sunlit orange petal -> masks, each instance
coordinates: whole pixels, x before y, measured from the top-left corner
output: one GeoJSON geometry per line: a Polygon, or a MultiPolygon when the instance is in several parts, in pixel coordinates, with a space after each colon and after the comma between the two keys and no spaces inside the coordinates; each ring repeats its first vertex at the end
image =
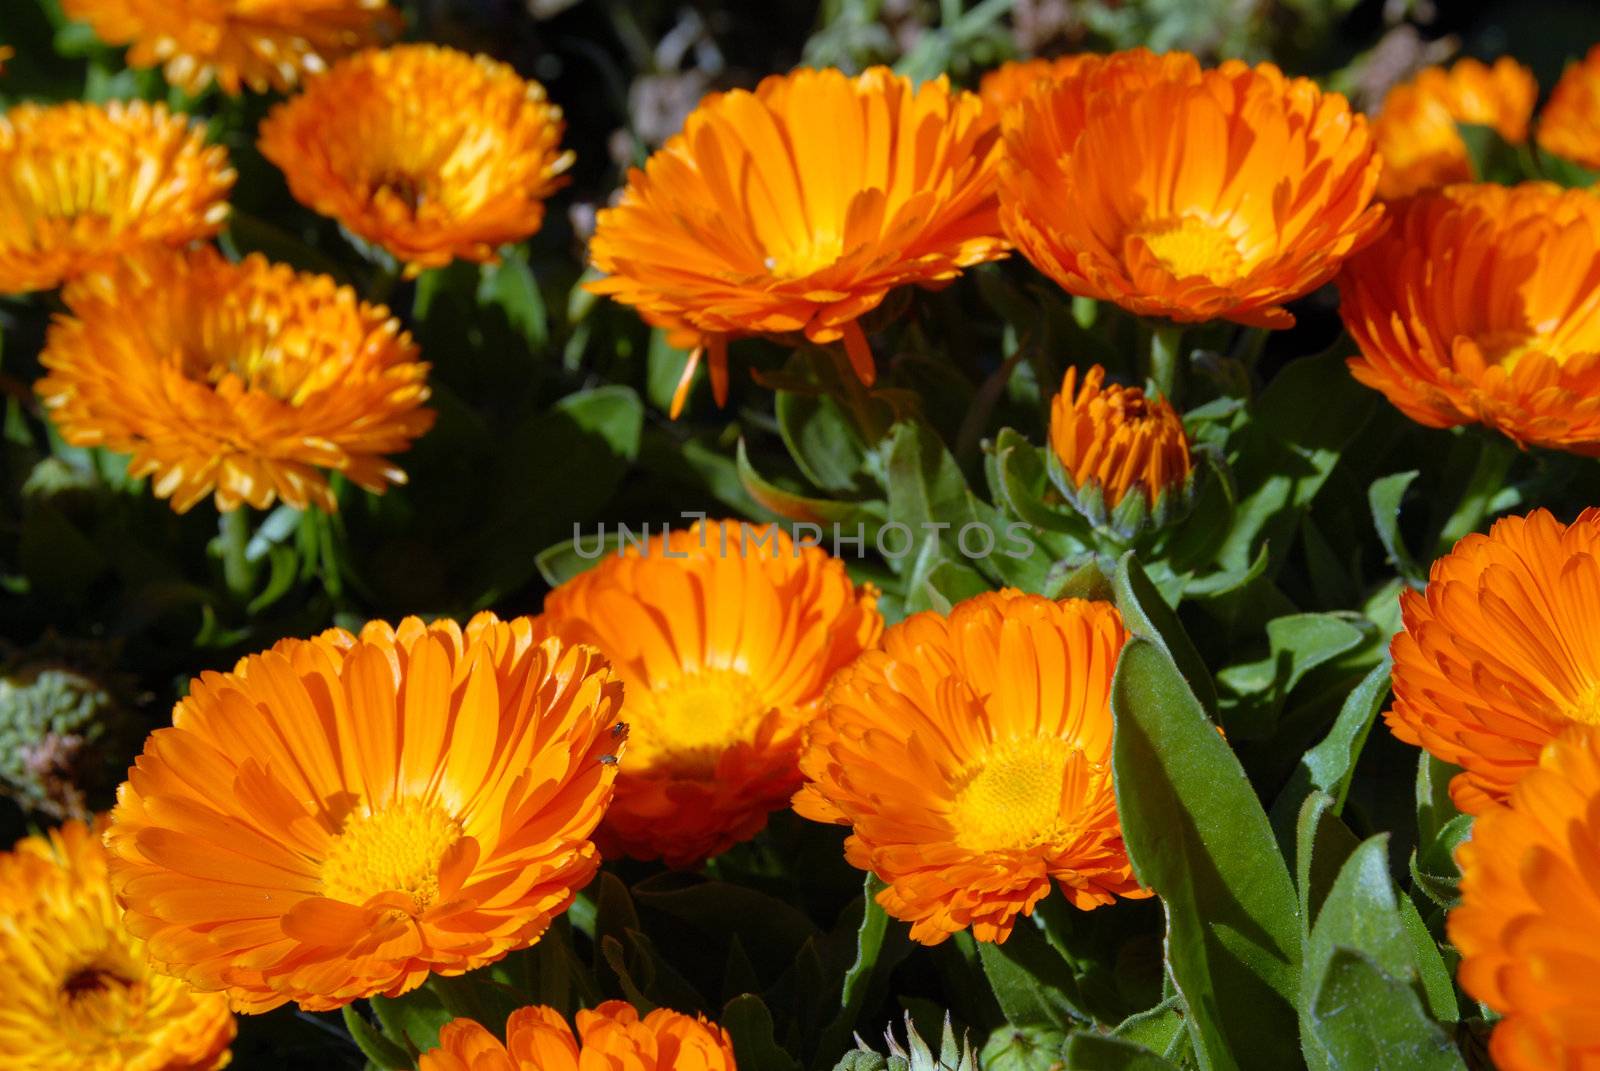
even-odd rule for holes
{"type": "Polygon", "coordinates": [[[64,439],[78,446],[100,446],[131,455],[130,474],[152,476],[152,489],[181,513],[211,494],[222,511],[247,503],[262,509],[279,499],[293,506],[337,507],[323,470],[336,471],[374,493],[405,476],[388,458],[431,427],[425,364],[417,360],[417,347],[385,308],[367,304],[329,277],[298,273],[254,255],[235,265],[205,246],[187,253],[151,253],[69,286],[63,296],[71,313],[52,324],[41,362],[49,373],[35,387],[64,439]]]}
{"type": "Polygon", "coordinates": [[[1342,318],[1362,354],[1349,362],[1356,379],[1379,390],[1412,419],[1435,428],[1480,422],[1522,444],[1552,447],[1590,455],[1600,454],[1600,245],[1600,198],[1584,190],[1564,191],[1550,184],[1529,183],[1510,188],[1494,185],[1456,186],[1394,203],[1392,227],[1377,243],[1351,260],[1339,278],[1342,318]]]}
{"type": "Polygon", "coordinates": [[[1591,49],[1583,60],[1568,67],[1540,113],[1536,141],[1541,149],[1593,169],[1600,168],[1600,44],[1591,49]]]}
{"type": "Polygon", "coordinates": [[[1140,388],[1104,385],[1105,370],[1096,364],[1084,376],[1080,388],[1077,368],[1069,369],[1051,407],[1050,444],[1067,477],[1080,490],[1098,489],[1107,507],[1114,509],[1131,490],[1142,493],[1151,505],[1163,494],[1177,494],[1193,472],[1188,440],[1180,417],[1165,398],[1148,398],[1140,388]]]}
{"type": "Polygon", "coordinates": [[[812,723],[801,767],[809,783],[793,799],[796,812],[815,820],[848,824],[847,860],[889,883],[878,899],[890,915],[910,922],[913,939],[934,945],[969,927],[979,941],[1005,941],[1018,915],[1027,914],[1057,884],[1078,908],[1089,909],[1125,897],[1149,896],[1136,882],[1123,844],[1112,783],[1110,687],[1112,671],[1127,634],[1111,604],[1043,598],[1006,590],[959,603],[948,616],[924,611],[886,631],[881,651],[867,652],[835,677],[827,692],[823,715],[812,723]]]}
{"type": "Polygon", "coordinates": [[[310,79],[303,93],[276,107],[260,127],[259,149],[283,171],[295,198],[395,256],[412,274],[459,259],[493,262],[500,246],[522,241],[541,228],[545,198],[562,185],[574,155],[561,149],[562,111],[547,100],[544,88],[501,63],[442,47],[418,44],[362,52],[338,63],[324,75],[310,79]]]}
{"type": "Polygon", "coordinates": [[[101,843],[104,820],[91,827],[73,820],[43,836],[28,837],[0,857],[0,973],[0,1065],[33,1071],[213,1071],[226,1065],[236,1026],[224,997],[192,992],[183,982],[150,969],[143,942],[124,929],[107,874],[107,854],[101,843]]]}
{"type": "Polygon", "coordinates": [[[504,622],[483,613],[462,630],[452,622],[370,623],[358,636],[335,630],[242,659],[232,673],[203,675],[175,710],[173,727],[152,734],[120,794],[108,837],[112,875],[132,930],[147,940],[153,959],[202,990],[225,990],[238,1009],[261,1012],[293,999],[306,1009],[326,1010],[378,993],[395,996],[419,985],[430,972],[461,974],[535,942],[598,868],[598,853],[589,839],[609,799],[616,766],[602,758],[622,750],[621,687],[595,650],[549,640],[535,644],[527,619],[504,622]],[[425,710],[407,700],[413,687],[424,690],[425,710]],[[419,733],[419,717],[438,724],[438,732],[419,733]]]}
{"type": "Polygon", "coordinates": [[[1005,116],[1005,151],[1000,180],[1001,218],[1010,240],[1036,267],[1073,294],[1112,301],[1135,313],[1186,322],[1226,319],[1255,326],[1286,327],[1294,321],[1282,305],[1328,282],[1346,257],[1372,240],[1382,224],[1381,208],[1370,205],[1380,166],[1363,119],[1338,94],[1325,94],[1308,80],[1287,78],[1271,65],[1250,66],[1234,61],[1206,71],[1188,54],[1135,51],[1087,60],[1074,72],[1031,94],[1005,116]]]}
{"type": "Polygon", "coordinates": [[[1391,199],[1426,190],[1476,179],[1468,149],[1457,127],[1464,124],[1492,127],[1505,142],[1515,145],[1525,142],[1539,86],[1529,70],[1509,57],[1501,57],[1491,66],[1471,58],[1460,59],[1448,69],[1428,66],[1413,79],[1390,89],[1372,126],[1372,135],[1384,166],[1378,189],[1379,196],[1391,199]]]}

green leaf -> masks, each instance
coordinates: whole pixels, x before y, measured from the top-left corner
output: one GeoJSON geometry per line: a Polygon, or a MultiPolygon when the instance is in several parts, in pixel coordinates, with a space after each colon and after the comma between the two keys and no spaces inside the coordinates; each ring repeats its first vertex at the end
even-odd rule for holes
{"type": "Polygon", "coordinates": [[[1378,834],[1362,842],[1344,863],[1313,921],[1310,940],[1305,948],[1302,978],[1302,1006],[1308,1008],[1336,947],[1353,949],[1367,955],[1382,972],[1397,980],[1408,980],[1413,971],[1409,938],[1405,932],[1388,867],[1387,852],[1388,834],[1378,834]]]}
{"type": "Polygon", "coordinates": [[[1131,1015],[1115,1028],[1113,1036],[1142,1046],[1156,1052],[1164,1053],[1180,1042],[1184,1034],[1184,1022],[1182,1003],[1175,995],[1153,1008],[1131,1015]]]}
{"type": "Polygon", "coordinates": [[[354,1004],[347,1004],[342,1012],[346,1028],[362,1053],[377,1067],[391,1071],[409,1071],[414,1065],[413,1056],[402,1047],[386,1037],[359,1013],[354,1004]]]}
{"type": "Polygon", "coordinates": [[[1160,1055],[1138,1044],[1121,1038],[1078,1032],[1068,1039],[1064,1055],[1066,1071],[1179,1071],[1178,1067],[1160,1055]]]}
{"type": "Polygon", "coordinates": [[[814,486],[831,493],[847,494],[853,491],[863,458],[863,450],[854,421],[831,397],[782,390],[776,395],[775,410],[779,432],[797,467],[814,486]]]}
{"type": "Polygon", "coordinates": [[[1432,899],[1444,907],[1454,907],[1459,899],[1460,874],[1454,858],[1455,850],[1472,834],[1473,818],[1467,815],[1457,815],[1445,824],[1432,839],[1421,843],[1413,856],[1412,873],[1417,885],[1432,899]]]}
{"type": "Polygon", "coordinates": [[[480,306],[500,308],[510,325],[527,344],[531,352],[540,353],[549,343],[548,313],[538,283],[523,251],[519,249],[506,250],[500,263],[482,266],[477,297],[480,306]]]}
{"type": "Polygon", "coordinates": [[[615,555],[621,544],[620,533],[614,531],[583,537],[579,540],[567,540],[545,548],[533,557],[542,579],[552,587],[556,587],[591,568],[607,555],[615,555]]]}
{"type": "Polygon", "coordinates": [[[745,441],[741,436],[736,451],[736,462],[738,477],[745,491],[764,508],[781,517],[804,523],[819,524],[868,522],[869,530],[874,529],[881,514],[881,506],[875,502],[838,501],[804,495],[785,489],[760,475],[749,460],[745,441]]]}
{"type": "Polygon", "coordinates": [[[1296,883],[1299,899],[1302,936],[1309,942],[1310,927],[1348,858],[1359,845],[1359,841],[1335,813],[1332,797],[1314,790],[1305,800],[1299,812],[1296,830],[1296,883]]]}
{"type": "Polygon", "coordinates": [[[1386,975],[1371,959],[1359,952],[1341,948],[1333,953],[1317,986],[1308,1013],[1310,1033],[1323,1047],[1336,1071],[1395,1068],[1407,1071],[1465,1071],[1465,1065],[1450,1035],[1428,1016],[1413,988],[1386,975]]]}
{"type": "Polygon", "coordinates": [[[1407,579],[1415,581],[1423,578],[1424,573],[1408,550],[1399,530],[1399,516],[1401,503],[1408,488],[1419,475],[1417,469],[1381,478],[1373,482],[1368,491],[1368,500],[1376,530],[1390,563],[1407,579]]]}
{"type": "Polygon", "coordinates": [[[1290,693],[1310,671],[1355,648],[1366,639],[1366,634],[1343,616],[1329,613],[1304,613],[1275,618],[1266,625],[1269,649],[1266,659],[1229,666],[1216,675],[1223,692],[1223,720],[1230,735],[1242,740],[1270,738],[1276,728],[1279,715],[1290,693]]]}
{"type": "Polygon", "coordinates": [[[1442,1022],[1455,1022],[1459,1020],[1459,1008],[1452,976],[1441,954],[1438,939],[1428,928],[1411,897],[1401,896],[1399,902],[1401,917],[1412,945],[1413,962],[1417,967],[1428,1009],[1433,1016],[1442,1022]]]}
{"type": "Polygon", "coordinates": [[[1139,880],[1161,895],[1167,918],[1168,970],[1186,1005],[1197,1054],[1208,1069],[1277,1070],[1297,1062],[1295,1011],[1301,942],[1295,890],[1266,816],[1240,764],[1209,718],[1170,656],[1151,641],[1135,637],[1124,647],[1113,682],[1112,705],[1115,716],[1114,771],[1118,807],[1129,855],[1139,880]]]}
{"type": "Polygon", "coordinates": [[[437,1047],[439,1029],[455,1017],[444,1005],[437,994],[426,988],[420,988],[397,998],[374,996],[369,999],[370,1005],[386,1036],[406,1046],[412,1052],[419,1053],[437,1047]]]}
{"type": "Polygon", "coordinates": [[[1085,1010],[1072,968],[1047,941],[1031,918],[1020,918],[1008,939],[1002,943],[978,942],[978,949],[983,970],[1009,1024],[1020,1028],[1047,1028],[1063,1033],[1094,1018],[1085,1010]]]}
{"type": "Polygon", "coordinates": [[[776,1042],[772,1015],[760,998],[753,994],[743,994],[727,1002],[718,1021],[732,1039],[736,1063],[740,1071],[800,1071],[801,1064],[776,1042]]]}
{"type": "Polygon", "coordinates": [[[881,880],[869,871],[864,880],[862,921],[858,930],[856,956],[843,978],[839,1013],[825,1029],[818,1047],[818,1056],[825,1062],[847,1046],[862,1010],[867,1006],[869,993],[884,986],[889,973],[910,950],[906,925],[891,921],[876,896],[885,886],[881,880]],[[891,931],[896,939],[889,942],[891,931]],[[886,942],[890,947],[885,955],[886,942]]]}
{"type": "Polygon", "coordinates": [[[1325,738],[1306,752],[1273,806],[1271,816],[1281,844],[1286,842],[1295,818],[1307,796],[1315,790],[1331,796],[1333,814],[1341,813],[1360,754],[1389,690],[1392,665],[1386,657],[1362,679],[1346,698],[1332,727],[1325,738]]]}
{"type": "Polygon", "coordinates": [[[1136,635],[1152,642],[1164,651],[1180,671],[1190,691],[1199,701],[1208,717],[1215,718],[1219,706],[1214,683],[1204,661],[1194,647],[1173,610],[1161,596],[1133,553],[1129,551],[1118,561],[1113,580],[1114,599],[1128,629],[1136,635]]]}
{"type": "Polygon", "coordinates": [[[1250,407],[1251,419],[1239,436],[1238,456],[1231,462],[1238,487],[1249,490],[1235,512],[1232,525],[1216,557],[1220,565],[1236,569],[1247,567],[1265,540],[1275,566],[1284,560],[1303,512],[1320,491],[1344,450],[1364,428],[1378,402],[1376,393],[1358,384],[1349,374],[1343,359],[1353,348],[1343,339],[1323,355],[1292,361],[1250,407]]]}

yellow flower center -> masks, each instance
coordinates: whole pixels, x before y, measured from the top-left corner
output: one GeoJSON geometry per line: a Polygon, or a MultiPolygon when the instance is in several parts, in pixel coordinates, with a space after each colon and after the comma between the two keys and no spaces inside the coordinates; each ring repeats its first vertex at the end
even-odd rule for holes
{"type": "Polygon", "coordinates": [[[1181,216],[1152,224],[1136,232],[1159,262],[1177,279],[1200,277],[1218,285],[1225,285],[1236,281],[1244,274],[1245,265],[1236,241],[1221,228],[1197,216],[1181,216]]]}
{"type": "Polygon", "coordinates": [[[1028,849],[1051,838],[1059,831],[1064,787],[1069,763],[1077,752],[1068,740],[1042,737],[1009,741],[995,746],[981,762],[970,770],[956,793],[952,815],[960,846],[978,852],[1028,849]]]}
{"type": "Polygon", "coordinates": [[[659,769],[680,777],[711,779],[722,754],[732,745],[753,739],[759,725],[771,707],[746,673],[728,669],[708,669],[684,676],[672,684],[654,689],[651,695],[655,710],[630,722],[627,761],[628,767],[642,770],[659,769]]]}
{"type": "Polygon", "coordinates": [[[1511,373],[1522,360],[1530,354],[1541,353],[1550,356],[1559,366],[1569,355],[1556,345],[1550,337],[1530,330],[1508,329],[1483,336],[1476,341],[1485,360],[1500,367],[1507,373],[1511,373]]]}
{"type": "Polygon", "coordinates": [[[824,232],[808,232],[802,240],[785,248],[770,250],[764,265],[776,277],[786,279],[801,278],[822,270],[837,261],[843,253],[843,234],[824,232]]]}
{"type": "Polygon", "coordinates": [[[353,813],[346,821],[321,869],[323,893],[333,899],[361,905],[380,893],[400,892],[411,896],[414,912],[424,911],[439,895],[439,867],[446,852],[463,835],[459,823],[434,802],[405,798],[374,814],[353,813]]]}

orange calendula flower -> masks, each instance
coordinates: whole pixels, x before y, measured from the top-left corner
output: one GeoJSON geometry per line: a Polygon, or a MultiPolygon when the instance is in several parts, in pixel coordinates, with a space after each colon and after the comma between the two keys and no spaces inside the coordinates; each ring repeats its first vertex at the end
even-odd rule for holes
{"type": "Polygon", "coordinates": [[[1051,83],[1079,73],[1087,63],[1098,63],[1098,57],[1085,54],[1068,54],[1053,59],[1039,58],[1007,62],[983,75],[978,90],[980,96],[996,118],[1028,95],[1042,83],[1051,83]]]}
{"type": "Polygon", "coordinates": [[[292,1000],[309,1010],[328,1010],[372,994],[398,995],[417,987],[431,972],[459,975],[534,943],[597,871],[600,856],[590,839],[610,796],[626,729],[617,719],[622,687],[594,649],[535,639],[529,618],[504,622],[482,613],[463,630],[451,622],[370,623],[357,635],[334,629],[310,640],[288,640],[241,660],[232,672],[203,674],[176,708],[173,727],[152,733],[123,786],[107,837],[114,881],[130,930],[147,941],[151,960],[203,991],[226,991],[237,1009],[258,1013],[292,1000]]]}
{"type": "Polygon", "coordinates": [[[322,470],[336,471],[375,494],[406,477],[385,455],[405,449],[432,425],[433,413],[420,407],[427,397],[427,365],[417,359],[417,348],[386,308],[367,304],[328,277],[302,274],[254,255],[232,264],[208,246],[190,252],[151,254],[69,286],[63,295],[71,313],[52,324],[41,362],[50,373],[35,386],[63,438],[77,446],[100,446],[131,455],[130,475],[153,477],[153,491],[183,513],[210,494],[224,512],[244,503],[263,509],[279,498],[297,508],[338,506],[322,470]]]}
{"type": "Polygon", "coordinates": [[[1101,524],[1131,497],[1138,500],[1138,519],[1156,518],[1159,524],[1186,504],[1194,473],[1189,445],[1182,421],[1167,399],[1147,397],[1140,388],[1104,385],[1105,368],[1095,365],[1085,374],[1080,388],[1077,368],[1069,369],[1051,406],[1050,441],[1059,483],[1077,507],[1101,524]]]}
{"type": "Polygon", "coordinates": [[[656,536],[645,547],[608,558],[560,587],[546,598],[541,626],[571,641],[593,644],[608,656],[626,687],[630,745],[602,831],[602,848],[641,858],[662,858],[671,866],[690,866],[760,832],[771,810],[782,809],[801,781],[797,765],[802,729],[816,711],[830,675],[876,642],[882,628],[875,589],[855,587],[841,562],[814,546],[798,545],[779,528],[724,520],[656,536]]]}
{"type": "Polygon", "coordinates": [[[0,117],[0,294],[48,289],[150,244],[180,244],[216,233],[228,215],[227,197],[235,178],[223,148],[205,145],[203,130],[159,105],[115,102],[102,106],[72,102],[53,106],[19,105],[0,117]]]}
{"type": "Polygon", "coordinates": [[[168,82],[194,95],[214,82],[231,95],[246,85],[258,92],[290,89],[306,74],[322,70],[328,61],[378,41],[396,29],[400,20],[385,0],[184,0],[62,0],[63,10],[70,18],[88,23],[102,40],[114,45],[129,45],[128,64],[142,68],[161,66],[168,82]]]}
{"type": "Polygon", "coordinates": [[[619,1001],[609,1001],[576,1014],[577,1038],[560,1014],[550,1007],[532,1006],[515,1011],[507,1021],[504,1045],[478,1022],[459,1018],[441,1027],[438,1047],[420,1056],[419,1071],[597,1071],[737,1071],[730,1037],[725,1031],[701,1018],[659,1008],[641,1018],[632,1005],[619,1001]]]}
{"type": "Polygon", "coordinates": [[[1431,428],[1481,423],[1524,445],[1539,445],[1590,455],[1600,454],[1600,245],[1600,199],[1584,190],[1564,191],[1550,184],[1531,183],[1509,188],[1495,185],[1457,186],[1393,204],[1393,226],[1377,243],[1351,260],[1339,280],[1342,318],[1361,352],[1348,363],[1357,380],[1380,391],[1410,418],[1431,428]]]}
{"type": "Polygon", "coordinates": [[[1127,634],[1113,605],[1072,599],[1059,602],[1010,590],[967,599],[946,616],[919,612],[886,632],[881,650],[868,652],[834,678],[827,692],[824,713],[812,723],[801,767],[809,782],[794,798],[794,810],[809,819],[851,825],[845,853],[849,862],[889,883],[877,898],[891,916],[911,922],[911,937],[931,946],[969,927],[978,941],[1005,941],[1018,914],[1029,914],[1055,883],[1082,910],[1149,893],[1135,881],[1122,839],[1112,781],[1110,679],[1127,634]]]}
{"type": "Polygon", "coordinates": [[[1278,329],[1294,322],[1282,305],[1328,282],[1345,258],[1377,235],[1383,210],[1371,203],[1380,167],[1365,122],[1340,95],[1324,93],[1306,79],[1289,79],[1268,63],[1253,68],[1234,60],[1206,71],[1189,55],[1135,51],[1096,59],[1008,112],[1000,183],[1001,217],[1008,237],[1035,266],[1072,294],[1112,301],[1137,314],[1190,323],[1221,319],[1278,329]]]}
{"type": "Polygon", "coordinates": [[[523,79],[508,65],[442,47],[418,44],[358,53],[308,83],[304,92],[275,108],[260,127],[259,151],[282,170],[294,197],[317,212],[335,219],[356,236],[381,247],[405,264],[407,276],[460,259],[494,263],[499,247],[524,240],[541,228],[545,199],[563,184],[574,154],[559,147],[564,128],[561,109],[549,102],[541,84],[523,79]]]}
{"type": "Polygon", "coordinates": [[[1425,592],[1407,591],[1400,596],[1404,628],[1392,641],[1394,702],[1386,718],[1396,736],[1464,769],[1451,783],[1451,796],[1460,810],[1475,814],[1506,798],[1515,784],[1536,765],[1543,745],[1575,723],[1600,723],[1600,644],[1588,642],[1600,617],[1600,510],[1590,509],[1567,527],[1543,509],[1496,522],[1487,535],[1469,534],[1433,565],[1425,592]]]}
{"type": "Polygon", "coordinates": [[[1570,731],[1547,748],[1538,766],[1513,790],[1508,807],[1495,807],[1476,817],[1472,837],[1456,851],[1462,873],[1461,904],[1448,918],[1449,939],[1462,955],[1459,977],[1464,989],[1502,1015],[1490,1039],[1490,1052],[1499,1071],[1589,1071],[1600,1066],[1600,866],[1600,728],[1588,726],[1570,731]]]}
{"type": "Polygon", "coordinates": [[[1581,62],[1568,66],[1540,113],[1536,143],[1545,151],[1570,160],[1590,169],[1600,169],[1600,45],[1595,45],[1581,62]]]}
{"type": "Polygon", "coordinates": [[[107,873],[107,854],[100,841],[105,825],[71,821],[43,836],[27,837],[0,858],[0,983],[0,1065],[19,1071],[209,1071],[226,1066],[235,1032],[234,1019],[223,996],[192,992],[184,982],[153,971],[146,960],[144,943],[125,930],[107,873]]]}
{"type": "Polygon", "coordinates": [[[589,288],[631,306],[679,345],[695,346],[672,406],[678,413],[702,353],[709,353],[711,380],[719,403],[727,398],[727,341],[738,336],[801,333],[819,345],[842,339],[857,374],[869,386],[875,379],[874,363],[858,320],[900,285],[941,285],[965,268],[1006,254],[994,209],[999,136],[977,95],[951,89],[944,77],[917,85],[883,67],[852,78],[835,69],[798,71],[765,79],[755,90],[709,95],[687,119],[683,131],[632,173],[618,205],[600,212],[589,249],[591,261],[605,276],[589,288]]]}
{"type": "Polygon", "coordinates": [[[1390,89],[1372,126],[1372,136],[1384,163],[1377,194],[1389,199],[1476,179],[1468,148],[1458,129],[1460,123],[1492,127],[1505,142],[1515,145],[1524,144],[1539,88],[1532,72],[1509,57],[1501,57],[1491,66],[1471,58],[1461,59],[1449,68],[1428,67],[1411,80],[1390,89]]]}

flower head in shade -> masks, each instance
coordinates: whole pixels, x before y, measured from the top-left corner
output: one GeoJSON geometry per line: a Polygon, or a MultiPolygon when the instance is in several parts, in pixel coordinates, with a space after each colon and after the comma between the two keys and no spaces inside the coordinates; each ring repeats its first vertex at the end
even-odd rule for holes
{"type": "Polygon", "coordinates": [[[944,77],[917,85],[883,67],[852,78],[835,69],[799,71],[766,79],[754,90],[709,95],[687,119],[684,130],[631,174],[618,204],[599,213],[589,253],[594,266],[606,274],[589,288],[636,308],[648,322],[668,329],[675,343],[696,347],[673,407],[679,409],[702,350],[709,353],[711,380],[719,402],[727,395],[727,341],[738,336],[801,333],[817,344],[843,340],[858,376],[870,386],[876,371],[858,320],[900,285],[941,285],[966,267],[1005,255],[994,208],[999,136],[977,95],[951,89],[944,77]]]}
{"type": "Polygon", "coordinates": [[[183,513],[210,494],[221,511],[246,503],[262,509],[279,499],[295,507],[337,508],[324,471],[334,471],[376,494],[406,476],[386,455],[403,450],[431,426],[425,364],[417,359],[417,348],[386,308],[367,304],[328,277],[299,273],[255,255],[231,264],[208,246],[185,253],[152,253],[71,285],[63,295],[71,313],[52,324],[41,362],[50,373],[35,386],[63,438],[77,446],[99,446],[131,455],[130,475],[153,477],[153,491],[183,513]]]}
{"type": "Polygon", "coordinates": [[[1339,280],[1342,318],[1361,352],[1349,362],[1353,376],[1384,394],[1410,418],[1431,428],[1481,423],[1526,446],[1535,445],[1600,455],[1600,245],[1600,199],[1588,192],[1532,183],[1510,188],[1493,185],[1458,186],[1393,204],[1393,226],[1377,243],[1351,260],[1339,280]]]}
{"type": "Polygon", "coordinates": [[[978,94],[997,118],[1028,95],[1042,83],[1051,83],[1076,74],[1087,64],[1099,62],[1093,54],[1065,54],[1052,59],[1040,58],[1007,62],[984,74],[980,81],[978,94]]]}
{"type": "Polygon", "coordinates": [[[577,1038],[558,1012],[549,1007],[533,1006],[515,1011],[507,1021],[504,1044],[480,1024],[470,1019],[457,1019],[442,1026],[438,1047],[420,1056],[419,1071],[571,1071],[605,1069],[612,1071],[737,1071],[730,1038],[724,1030],[702,1019],[659,1007],[642,1018],[632,1006],[620,1001],[609,1001],[576,1014],[577,1038]]]}
{"type": "Polygon", "coordinates": [[[238,94],[244,85],[258,92],[290,89],[306,74],[322,70],[326,63],[358,48],[379,42],[397,27],[399,18],[382,0],[182,0],[62,0],[63,9],[69,18],[88,23],[102,40],[114,45],[129,45],[128,63],[139,68],[162,66],[167,81],[193,95],[214,82],[229,94],[238,94]]]}
{"type": "Polygon", "coordinates": [[[1051,406],[1050,433],[1052,469],[1063,492],[1097,525],[1115,518],[1119,528],[1132,532],[1148,521],[1166,524],[1190,504],[1194,472],[1188,439],[1180,416],[1166,399],[1147,397],[1139,387],[1105,386],[1105,370],[1097,365],[1090,368],[1079,385],[1077,368],[1069,369],[1051,406]]]}
{"type": "Polygon", "coordinates": [[[335,629],[310,640],[289,640],[240,661],[232,672],[203,674],[176,708],[173,727],[152,733],[123,787],[107,838],[114,882],[131,930],[147,941],[152,960],[202,991],[226,991],[237,1009],[260,1012],[292,1000],[309,1010],[327,1010],[373,994],[398,995],[418,986],[431,972],[459,975],[534,943],[595,873],[600,859],[590,837],[607,803],[626,731],[617,719],[622,690],[603,659],[590,648],[536,641],[528,618],[504,622],[482,613],[463,630],[451,622],[369,623],[357,636],[335,629]]]}
{"type": "Polygon", "coordinates": [[[1449,939],[1462,955],[1459,977],[1464,990],[1502,1015],[1490,1038],[1490,1052],[1499,1071],[1585,1071],[1600,1066],[1600,866],[1600,727],[1586,726],[1569,731],[1546,749],[1539,764],[1512,792],[1508,807],[1493,807],[1477,817],[1471,839],[1459,847],[1461,905],[1448,918],[1449,939]]]}
{"type": "Polygon", "coordinates": [[[1491,66],[1471,58],[1460,59],[1448,69],[1429,66],[1411,80],[1390,89],[1372,126],[1372,135],[1384,165],[1377,192],[1382,198],[1393,198],[1477,178],[1467,146],[1458,129],[1463,124],[1491,127],[1508,144],[1519,145],[1527,140],[1529,123],[1538,95],[1538,85],[1531,71],[1509,57],[1501,57],[1491,66]]]}
{"type": "Polygon", "coordinates": [[[125,930],[107,875],[107,857],[101,841],[104,825],[70,821],[46,835],[24,838],[11,852],[0,854],[0,976],[0,1065],[20,1071],[211,1071],[227,1065],[236,1025],[223,996],[192,992],[184,982],[153,971],[146,961],[144,943],[125,930]]]}
{"type": "Polygon", "coordinates": [[[1035,266],[1072,294],[1111,301],[1136,314],[1190,323],[1222,319],[1258,326],[1287,327],[1294,321],[1282,305],[1328,282],[1344,258],[1373,239],[1382,224],[1381,208],[1370,205],[1381,167],[1363,117],[1353,114],[1344,97],[1323,92],[1308,80],[1287,78],[1271,65],[1251,67],[1234,60],[1206,71],[1187,53],[1157,55],[1140,50],[1099,58],[1024,100],[1005,116],[1005,151],[1000,180],[1001,218],[1008,237],[1035,266]]]}
{"type": "Polygon", "coordinates": [[[814,546],[797,545],[781,528],[726,521],[700,524],[653,538],[644,549],[608,558],[548,595],[540,626],[570,641],[592,644],[608,656],[626,687],[630,745],[600,837],[605,850],[689,867],[753,836],[765,826],[769,811],[783,808],[801,781],[797,765],[802,730],[817,708],[830,675],[877,641],[882,626],[875,589],[855,587],[841,562],[814,546]]]}
{"type": "Polygon", "coordinates": [[[1536,136],[1537,143],[1542,150],[1575,162],[1589,169],[1600,169],[1600,44],[1590,49],[1583,61],[1568,66],[1540,113],[1536,136]]]}
{"type": "Polygon", "coordinates": [[[1396,736],[1462,768],[1451,784],[1451,794],[1459,809],[1475,814],[1506,798],[1515,784],[1536,765],[1543,745],[1575,723],[1600,723],[1600,643],[1591,642],[1600,626],[1600,510],[1588,510],[1568,527],[1541,508],[1527,516],[1501,519],[1486,534],[1469,534],[1432,567],[1426,591],[1402,594],[1403,631],[1392,640],[1394,703],[1386,718],[1396,736]]]}
{"type": "Polygon", "coordinates": [[[814,820],[849,824],[846,859],[889,883],[877,898],[891,916],[911,922],[911,937],[929,945],[969,928],[980,941],[1004,941],[1019,914],[1028,914],[1056,883],[1078,908],[1089,909],[1125,897],[1147,896],[1133,877],[1119,826],[1111,772],[1110,680],[1127,633],[1110,603],[1047,599],[1010,590],[967,599],[946,615],[919,613],[886,631],[881,650],[869,652],[836,676],[828,689],[824,712],[812,725],[801,765],[808,782],[793,800],[796,812],[814,820]]]}
{"type": "Polygon", "coordinates": [[[308,83],[304,92],[275,108],[260,127],[259,149],[283,171],[294,198],[405,263],[409,275],[459,259],[494,262],[499,246],[522,241],[541,228],[547,197],[562,185],[574,154],[559,147],[564,127],[561,110],[549,102],[541,84],[523,79],[508,65],[442,47],[418,44],[358,53],[308,83]]]}
{"type": "Polygon", "coordinates": [[[216,233],[228,214],[226,199],[235,178],[222,147],[206,147],[202,130],[160,105],[114,102],[104,106],[72,102],[46,107],[23,103],[0,116],[0,294],[48,289],[150,244],[180,244],[216,233]]]}

